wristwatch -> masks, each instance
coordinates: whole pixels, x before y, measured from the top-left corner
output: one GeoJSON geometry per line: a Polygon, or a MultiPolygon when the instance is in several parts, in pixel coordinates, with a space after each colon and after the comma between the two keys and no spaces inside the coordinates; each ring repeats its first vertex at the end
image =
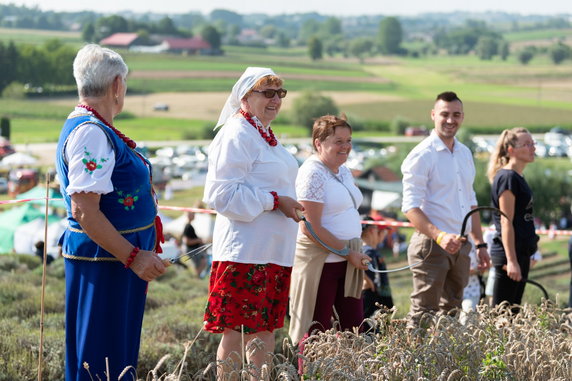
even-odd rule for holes
{"type": "Polygon", "coordinates": [[[480,243],[482,244],[477,244],[476,247],[476,249],[487,248],[488,248],[488,244],[486,243],[480,243]]]}

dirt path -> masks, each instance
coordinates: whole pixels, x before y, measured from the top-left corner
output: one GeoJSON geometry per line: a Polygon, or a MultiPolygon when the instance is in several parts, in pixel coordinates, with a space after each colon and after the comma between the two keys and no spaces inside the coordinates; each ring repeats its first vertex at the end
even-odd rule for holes
{"type": "MultiPolygon", "coordinates": [[[[124,109],[129,112],[139,117],[149,117],[153,116],[174,118],[208,120],[212,121],[218,119],[219,114],[228,96],[228,92],[194,92],[192,93],[156,93],[145,95],[134,95],[126,97],[124,109]],[[154,111],[153,106],[160,103],[169,105],[169,111],[154,111]]],[[[363,103],[380,102],[392,102],[404,100],[400,97],[391,95],[364,92],[348,92],[334,91],[321,93],[332,98],[342,112],[344,106],[363,103]]],[[[293,102],[301,93],[297,92],[289,92],[283,103],[282,112],[291,110],[293,102]]],[[[46,100],[46,102],[72,107],[77,101],[76,97],[67,99],[46,100]]]]}

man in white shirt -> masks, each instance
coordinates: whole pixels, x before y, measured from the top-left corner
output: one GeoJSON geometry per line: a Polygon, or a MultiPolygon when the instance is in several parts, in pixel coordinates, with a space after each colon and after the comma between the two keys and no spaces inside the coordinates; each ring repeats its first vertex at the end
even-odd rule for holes
{"type": "MultiPolygon", "coordinates": [[[[411,306],[408,318],[408,327],[418,327],[419,320],[424,313],[446,312],[461,307],[463,291],[468,281],[470,265],[469,252],[471,245],[459,236],[463,218],[477,203],[473,185],[475,170],[472,154],[468,148],[457,140],[455,136],[464,119],[463,104],[454,92],[444,92],[437,96],[431,115],[435,127],[431,134],[412,150],[402,164],[403,182],[403,198],[402,211],[416,228],[416,232],[412,236],[408,250],[408,259],[410,264],[421,261],[419,265],[412,267],[413,279],[413,291],[411,295],[411,306]]],[[[467,227],[477,248],[478,269],[486,269],[489,265],[489,257],[486,245],[483,240],[479,214],[474,212],[467,227]]]]}

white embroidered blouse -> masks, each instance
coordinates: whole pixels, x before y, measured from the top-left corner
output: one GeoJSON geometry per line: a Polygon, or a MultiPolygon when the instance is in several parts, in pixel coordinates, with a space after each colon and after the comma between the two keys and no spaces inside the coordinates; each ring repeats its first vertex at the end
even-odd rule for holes
{"type": "MultiPolygon", "coordinates": [[[[69,195],[82,192],[91,192],[101,194],[106,194],[113,191],[113,185],[111,179],[112,172],[115,165],[115,155],[112,147],[106,135],[99,126],[89,123],[77,128],[70,133],[64,152],[65,157],[68,163],[68,170],[69,184],[66,191],[69,195]],[[87,167],[84,160],[95,162],[96,167],[87,167]]],[[[87,111],[83,108],[77,107],[70,115],[70,118],[78,114],[85,114],[87,111]]]]}
{"type": "Polygon", "coordinates": [[[298,227],[297,223],[278,210],[273,211],[274,201],[271,191],[283,196],[296,197],[294,185],[298,168],[297,161],[279,142],[277,146],[272,147],[262,138],[257,129],[240,116],[234,116],[228,120],[218,133],[208,149],[209,164],[203,200],[218,213],[216,218],[213,236],[213,260],[259,264],[272,263],[288,267],[293,266],[296,234],[298,227]]]}

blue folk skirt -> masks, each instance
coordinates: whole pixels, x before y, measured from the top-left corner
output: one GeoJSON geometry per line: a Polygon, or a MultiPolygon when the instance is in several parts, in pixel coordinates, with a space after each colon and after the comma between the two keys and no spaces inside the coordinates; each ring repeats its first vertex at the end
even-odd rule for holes
{"type": "Polygon", "coordinates": [[[139,278],[131,269],[125,269],[121,262],[99,262],[65,259],[66,297],[66,381],[73,381],[100,379],[116,380],[126,367],[132,367],[127,374],[135,374],[137,364],[142,324],[148,283],[139,278]],[[106,369],[106,357],[109,364],[109,376],[106,369]]]}

